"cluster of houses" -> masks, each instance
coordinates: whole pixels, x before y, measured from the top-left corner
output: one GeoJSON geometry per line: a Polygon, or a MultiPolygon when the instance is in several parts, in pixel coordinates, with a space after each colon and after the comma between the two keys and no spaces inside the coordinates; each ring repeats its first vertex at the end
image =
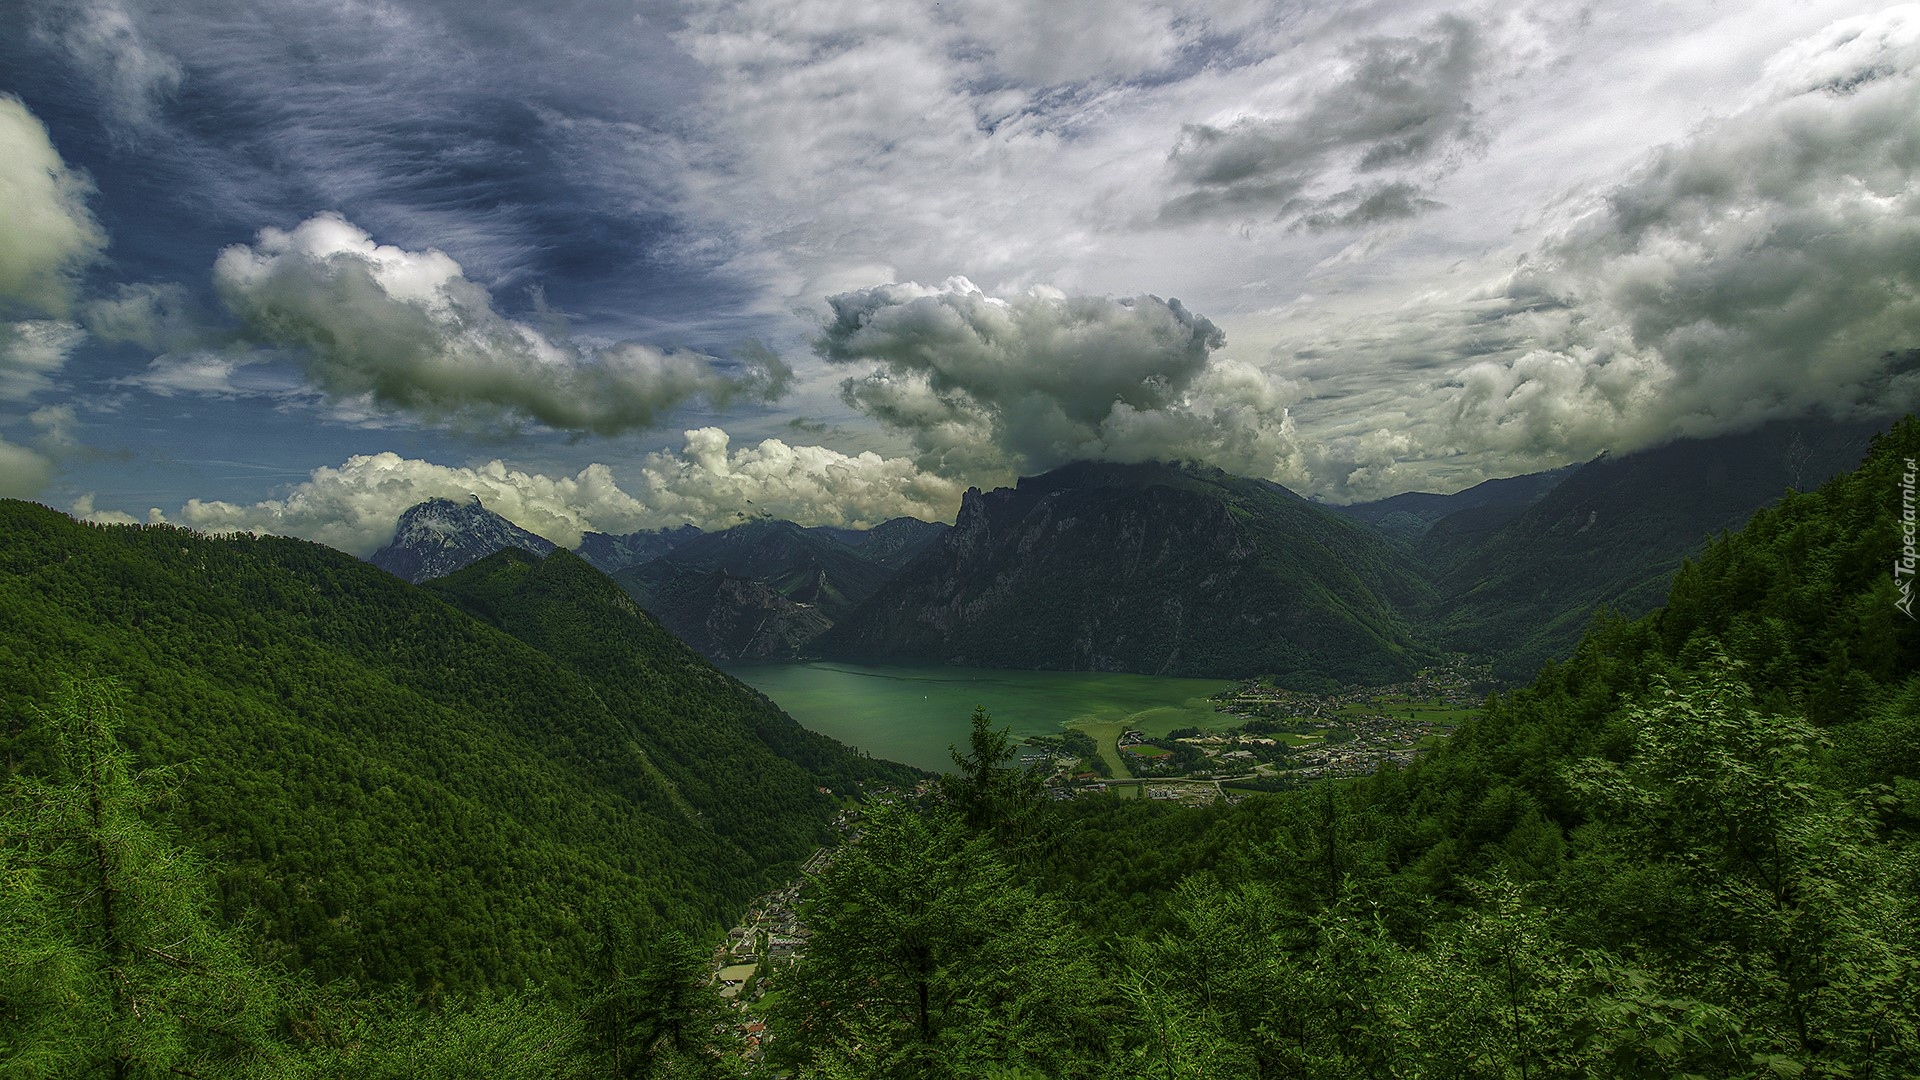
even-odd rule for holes
{"type": "MultiPolygon", "coordinates": [[[[760,1059],[772,1037],[764,1021],[748,1008],[766,994],[777,973],[791,965],[804,948],[808,934],[794,911],[803,882],[795,882],[760,897],[727,936],[714,955],[714,980],[721,998],[735,1011],[734,1032],[748,1061],[760,1059]]],[[[831,860],[831,850],[822,848],[808,860],[807,869],[810,874],[831,860]]]]}
{"type": "Polygon", "coordinates": [[[1370,716],[1347,721],[1345,727],[1353,736],[1353,741],[1296,749],[1291,756],[1291,776],[1303,780],[1371,774],[1387,763],[1406,764],[1418,756],[1420,742],[1430,736],[1446,734],[1433,723],[1380,716],[1370,716]]]}
{"type": "MultiPolygon", "coordinates": [[[[804,952],[809,933],[797,915],[798,901],[806,882],[829,867],[842,848],[818,848],[803,864],[801,878],[758,898],[713,954],[713,980],[720,996],[735,1013],[734,1033],[748,1062],[760,1060],[773,1037],[764,1020],[751,1007],[769,992],[780,973],[791,969],[804,952]]],[[[857,837],[861,828],[861,811],[850,808],[839,811],[832,823],[848,841],[857,837]]],[[[896,802],[906,795],[887,787],[865,793],[871,802],[896,802]]],[[[916,790],[923,795],[932,782],[924,780],[916,790]]]]}
{"type": "Polygon", "coordinates": [[[1476,709],[1494,683],[1489,664],[1471,664],[1463,657],[1456,657],[1440,665],[1421,670],[1411,681],[1380,687],[1352,688],[1333,694],[1304,693],[1267,685],[1257,680],[1248,680],[1215,697],[1217,711],[1247,718],[1336,720],[1382,697],[1398,697],[1429,703],[1445,709],[1476,709]]]}

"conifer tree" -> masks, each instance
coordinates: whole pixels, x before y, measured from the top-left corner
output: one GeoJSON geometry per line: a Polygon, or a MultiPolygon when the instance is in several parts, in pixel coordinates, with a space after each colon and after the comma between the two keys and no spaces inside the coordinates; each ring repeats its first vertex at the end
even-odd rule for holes
{"type": "Polygon", "coordinates": [[[203,869],[189,851],[170,842],[143,816],[157,795],[161,773],[134,773],[128,753],[117,742],[121,691],[109,681],[67,683],[43,719],[54,731],[66,775],[57,782],[21,777],[12,782],[0,812],[0,879],[9,896],[0,944],[0,985],[7,996],[0,1013],[0,1075],[106,1076],[118,1080],[182,1071],[201,1076],[270,1071],[282,1053],[271,1036],[275,981],[248,962],[235,935],[220,928],[210,912],[203,869]]]}

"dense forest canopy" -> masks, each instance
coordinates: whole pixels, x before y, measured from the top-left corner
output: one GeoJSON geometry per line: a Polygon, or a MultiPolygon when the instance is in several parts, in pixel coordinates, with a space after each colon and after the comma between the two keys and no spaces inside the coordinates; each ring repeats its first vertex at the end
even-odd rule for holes
{"type": "Polygon", "coordinates": [[[88,526],[28,503],[0,506],[0,707],[7,774],[56,775],[58,762],[42,711],[66,679],[115,678],[127,717],[119,738],[140,766],[178,769],[169,821],[218,868],[217,893],[226,919],[247,919],[271,957],[315,975],[440,992],[572,983],[594,947],[591,921],[604,916],[706,926],[723,920],[829,839],[830,788],[912,776],[805,731],[759,694],[717,671],[657,626],[607,580],[571,554],[540,562],[506,552],[427,592],[322,545],[269,537],[210,537],[168,527],[88,526]]]}

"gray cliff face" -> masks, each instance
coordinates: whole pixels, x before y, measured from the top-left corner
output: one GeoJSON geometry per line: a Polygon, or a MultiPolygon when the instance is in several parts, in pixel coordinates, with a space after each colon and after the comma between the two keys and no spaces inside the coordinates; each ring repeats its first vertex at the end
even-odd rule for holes
{"type": "Polygon", "coordinates": [[[414,584],[446,575],[506,548],[520,548],[543,557],[553,552],[557,545],[510,522],[474,500],[464,504],[446,499],[432,499],[411,507],[401,515],[392,540],[370,557],[369,562],[414,584]]]}
{"type": "Polygon", "coordinates": [[[614,575],[615,582],[668,629],[711,660],[788,658],[832,624],[817,604],[789,598],[765,582],[734,575],[723,569],[703,570],[660,558],[644,567],[629,568],[614,575]]]}

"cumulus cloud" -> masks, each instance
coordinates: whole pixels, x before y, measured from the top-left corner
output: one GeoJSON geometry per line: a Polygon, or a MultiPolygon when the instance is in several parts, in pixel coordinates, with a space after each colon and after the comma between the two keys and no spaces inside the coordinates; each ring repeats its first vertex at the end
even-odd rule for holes
{"type": "Polygon", "coordinates": [[[891,284],[830,297],[831,314],[815,343],[815,352],[833,364],[873,364],[869,373],[843,382],[846,402],[914,440],[924,466],[949,474],[1042,469],[1078,458],[1198,458],[1273,476],[1290,451],[1284,408],[1300,391],[1248,366],[1218,362],[1213,354],[1226,340],[1216,325],[1172,299],[1073,296],[1045,287],[1009,298],[989,296],[962,277],[937,286],[891,284]]]}
{"type": "Polygon", "coordinates": [[[0,93],[0,215],[6,227],[0,229],[0,312],[12,309],[62,316],[72,301],[75,273],[100,255],[108,240],[86,204],[93,187],[85,177],[69,168],[52,145],[47,130],[17,97],[0,93]]]}
{"type": "Polygon", "coordinates": [[[1652,156],[1561,235],[1528,258],[1497,292],[1505,310],[1488,333],[1521,347],[1462,368],[1451,382],[1450,437],[1459,444],[1524,450],[1548,446],[1636,448],[1679,435],[1713,434],[1818,409],[1841,416],[1911,406],[1920,399],[1920,378],[1909,350],[1920,345],[1920,85],[1920,7],[1910,5],[1843,21],[1781,53],[1769,64],[1767,86],[1748,106],[1652,156]]]}
{"type": "Polygon", "coordinates": [[[179,523],[212,531],[248,531],[305,537],[364,557],[390,539],[398,516],[408,507],[434,496],[460,500],[477,493],[488,508],[563,546],[576,546],[583,531],[623,533],[690,522],[708,529],[726,528],[762,511],[807,525],[868,526],[894,517],[951,518],[959,502],[960,486],[920,471],[910,462],[867,453],[851,456],[818,446],[791,446],[775,438],[734,451],[724,430],[704,428],[686,432],[682,450],[647,454],[624,489],[606,464],[592,464],[573,476],[552,477],[515,469],[496,459],[478,467],[451,467],[389,453],[353,457],[340,466],[319,468],[284,497],[246,505],[192,499],[174,516],[179,523]]]}
{"type": "Polygon", "coordinates": [[[1478,140],[1473,95],[1484,80],[1485,51],[1474,25],[1457,16],[1446,16],[1417,36],[1367,38],[1347,49],[1342,78],[1315,86],[1310,98],[1289,114],[1241,116],[1220,124],[1187,124],[1169,157],[1175,184],[1184,191],[1161,206],[1160,219],[1173,222],[1219,217],[1272,217],[1316,230],[1360,226],[1413,216],[1436,205],[1423,191],[1478,140]]]}
{"type": "Polygon", "coordinates": [[[54,472],[55,464],[52,459],[31,449],[0,439],[0,497],[13,498],[32,498],[42,491],[54,472]]]}
{"type": "Polygon", "coordinates": [[[380,406],[432,418],[528,420],[561,430],[609,435],[654,426],[671,409],[698,398],[720,407],[739,399],[773,400],[787,391],[793,372],[764,348],[749,348],[730,366],[703,355],[623,342],[595,346],[568,341],[497,313],[485,289],[467,278],[458,262],[439,250],[417,252],[375,243],[369,234],[336,214],[321,214],[288,231],[264,229],[254,244],[229,246],[217,259],[213,278],[218,293],[255,342],[294,351],[313,385],[333,399],[366,396],[380,406]]]}

